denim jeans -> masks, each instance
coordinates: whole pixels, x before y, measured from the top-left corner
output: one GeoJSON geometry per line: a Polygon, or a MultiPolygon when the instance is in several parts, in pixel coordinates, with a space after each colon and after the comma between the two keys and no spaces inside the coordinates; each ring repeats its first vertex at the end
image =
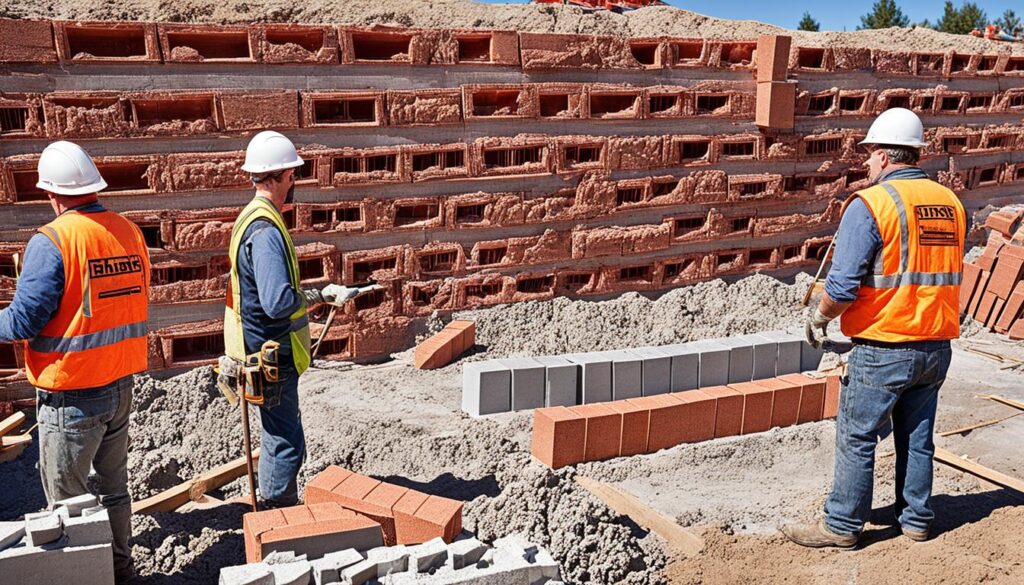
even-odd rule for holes
{"type": "MultiPolygon", "coordinates": [[[[267,385],[264,390],[265,402],[259,409],[262,429],[258,478],[261,497],[268,507],[281,507],[295,505],[298,499],[297,476],[305,456],[305,442],[299,409],[298,386],[298,373],[291,367],[282,367],[279,374],[279,382],[267,385]]],[[[282,363],[291,356],[282,357],[282,363]]]]}
{"type": "Polygon", "coordinates": [[[115,574],[121,576],[131,572],[132,562],[129,541],[131,534],[131,502],[127,482],[127,469],[129,417],[132,404],[133,376],[126,376],[106,386],[85,390],[54,392],[37,389],[37,415],[40,443],[39,454],[42,485],[49,504],[89,492],[87,484],[91,468],[95,473],[94,486],[99,502],[108,510],[113,536],[113,554],[115,574]]]}
{"type": "Polygon", "coordinates": [[[871,511],[876,443],[892,430],[895,447],[895,513],[901,526],[917,531],[927,531],[935,515],[929,504],[932,489],[934,448],[933,435],[939,391],[950,365],[951,351],[949,341],[927,341],[882,347],[874,345],[857,344],[850,355],[847,376],[843,379],[837,421],[834,480],[831,493],[825,505],[825,522],[833,532],[841,534],[861,533],[871,511]]]}

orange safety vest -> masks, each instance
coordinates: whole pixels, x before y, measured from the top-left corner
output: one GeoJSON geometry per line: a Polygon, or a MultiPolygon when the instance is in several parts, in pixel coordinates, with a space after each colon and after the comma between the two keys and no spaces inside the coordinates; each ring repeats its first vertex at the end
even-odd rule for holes
{"type": "Polygon", "coordinates": [[[25,357],[28,379],[35,387],[53,391],[88,389],[105,385],[125,376],[145,371],[147,364],[147,329],[150,264],[144,237],[137,226],[114,212],[106,211],[91,213],[68,211],[38,230],[55,244],[63,259],[65,284],[61,302],[56,312],[40,333],[28,342],[25,357]]]}
{"type": "Polygon", "coordinates": [[[957,195],[942,185],[927,179],[893,179],[854,193],[844,204],[843,211],[856,196],[866,204],[878,227],[883,244],[875,259],[873,271],[863,281],[856,300],[841,316],[841,330],[846,336],[890,343],[929,340],[947,340],[959,337],[959,288],[962,276],[966,213],[957,195]]]}

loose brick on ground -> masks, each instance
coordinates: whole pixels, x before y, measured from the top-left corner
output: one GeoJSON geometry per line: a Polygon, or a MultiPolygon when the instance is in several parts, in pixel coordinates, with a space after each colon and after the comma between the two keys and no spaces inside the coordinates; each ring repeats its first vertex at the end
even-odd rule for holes
{"type": "Polygon", "coordinates": [[[546,465],[555,469],[584,461],[586,426],[586,421],[582,416],[575,413],[567,407],[560,406],[535,410],[531,446],[531,454],[546,465]]]}

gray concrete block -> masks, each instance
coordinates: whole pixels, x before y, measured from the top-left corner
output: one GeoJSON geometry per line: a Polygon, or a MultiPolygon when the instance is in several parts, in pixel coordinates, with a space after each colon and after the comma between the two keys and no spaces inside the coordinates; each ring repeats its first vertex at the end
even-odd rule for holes
{"type": "Polygon", "coordinates": [[[657,349],[669,356],[671,365],[670,390],[676,392],[699,388],[699,377],[700,353],[691,343],[662,346],[657,349]]]}
{"type": "Polygon", "coordinates": [[[87,516],[82,516],[65,519],[63,523],[63,530],[67,537],[69,546],[87,546],[111,543],[113,537],[108,512],[105,508],[102,512],[94,513],[87,516]]]}
{"type": "Polygon", "coordinates": [[[409,553],[409,570],[421,573],[427,572],[433,569],[438,568],[446,564],[448,557],[448,549],[447,545],[442,538],[438,537],[419,545],[408,547],[409,553]]]}
{"type": "Polygon", "coordinates": [[[55,541],[61,538],[63,534],[63,517],[55,511],[28,515],[27,514],[25,522],[26,544],[29,546],[35,547],[55,541]]]}
{"type": "Polygon", "coordinates": [[[323,585],[340,582],[340,571],[345,568],[351,566],[364,560],[364,555],[354,549],[347,549],[341,551],[330,553],[321,558],[311,562],[311,571],[316,585],[323,585]]]}
{"type": "Polygon", "coordinates": [[[16,545],[22,540],[25,534],[25,522],[21,521],[13,522],[0,522],[0,550],[16,545]]]}
{"type": "Polygon", "coordinates": [[[455,570],[458,570],[476,564],[488,549],[488,546],[475,538],[470,538],[463,540],[454,542],[448,546],[448,554],[449,558],[448,565],[455,570]]]}
{"type": "Polygon", "coordinates": [[[68,511],[68,516],[74,518],[82,515],[83,510],[87,508],[92,508],[99,505],[97,498],[92,494],[87,493],[78,496],[55,502],[53,506],[55,508],[62,506],[66,507],[68,511]]]}
{"type": "Polygon", "coordinates": [[[256,563],[222,568],[219,575],[219,585],[275,585],[275,576],[270,565],[262,563],[256,563]]]}
{"type": "Polygon", "coordinates": [[[587,404],[601,402],[607,402],[612,400],[612,366],[606,354],[597,352],[570,354],[561,356],[580,366],[580,374],[578,379],[580,404],[587,404]]]}
{"type": "Polygon", "coordinates": [[[801,363],[800,367],[801,371],[813,371],[817,370],[825,353],[823,349],[819,348],[817,349],[813,347],[804,339],[801,344],[801,363]]]}
{"type": "Polygon", "coordinates": [[[753,379],[754,363],[754,350],[749,341],[742,337],[731,337],[729,338],[719,338],[712,340],[729,348],[729,383],[749,382],[753,379]]]}
{"type": "Polygon", "coordinates": [[[699,353],[699,387],[708,387],[729,384],[729,368],[731,348],[713,340],[699,340],[689,344],[699,353]]]}
{"type": "Polygon", "coordinates": [[[542,356],[533,358],[545,367],[546,382],[545,387],[545,406],[549,407],[558,406],[573,406],[579,404],[581,398],[578,394],[578,382],[580,366],[561,356],[542,356]]]}
{"type": "Polygon", "coordinates": [[[106,511],[105,507],[101,505],[90,507],[82,509],[81,516],[88,516],[106,511]]]}
{"type": "Polygon", "coordinates": [[[661,349],[656,347],[646,347],[627,350],[640,358],[642,363],[641,373],[642,383],[642,396],[648,396],[667,393],[671,391],[671,357],[661,349]]]}
{"type": "Polygon", "coordinates": [[[776,376],[776,371],[778,352],[778,344],[773,340],[761,334],[749,334],[738,337],[752,348],[753,354],[753,372],[750,380],[759,380],[769,378],[776,376]]]}
{"type": "Polygon", "coordinates": [[[473,416],[479,416],[511,411],[511,371],[496,360],[466,363],[463,367],[463,389],[462,406],[463,410],[473,416]]]}
{"type": "Polygon", "coordinates": [[[793,373],[797,373],[801,371],[801,346],[805,341],[804,336],[783,331],[772,331],[759,334],[773,341],[778,345],[775,375],[779,376],[793,373]]]}
{"type": "Polygon", "coordinates": [[[5,583],[15,583],[19,585],[46,585],[63,584],[86,585],[114,585],[112,546],[107,544],[85,547],[62,547],[48,546],[43,548],[20,545],[0,551],[0,578],[5,583]]]}
{"type": "Polygon", "coordinates": [[[642,397],[642,358],[631,351],[621,350],[606,352],[612,365],[612,400],[621,400],[642,397]]]}
{"type": "Polygon", "coordinates": [[[367,559],[345,568],[340,571],[341,582],[351,585],[363,585],[372,579],[376,579],[378,574],[377,569],[377,562],[367,559]]]}
{"type": "Polygon", "coordinates": [[[296,560],[296,561],[285,563],[279,563],[270,565],[274,580],[274,585],[308,585],[311,578],[311,564],[305,560],[296,560]]]}
{"type": "Polygon", "coordinates": [[[513,358],[497,360],[504,366],[511,371],[511,410],[515,411],[541,408],[545,406],[545,367],[534,359],[528,357],[524,358],[513,358]]]}
{"type": "Polygon", "coordinates": [[[294,551],[275,551],[263,558],[262,558],[261,562],[270,565],[291,563],[299,561],[307,561],[307,555],[301,555],[297,556],[294,551]]]}
{"type": "Polygon", "coordinates": [[[377,577],[382,578],[390,574],[401,573],[408,570],[410,554],[406,546],[400,545],[386,547],[381,547],[367,551],[367,560],[377,562],[377,577]]]}

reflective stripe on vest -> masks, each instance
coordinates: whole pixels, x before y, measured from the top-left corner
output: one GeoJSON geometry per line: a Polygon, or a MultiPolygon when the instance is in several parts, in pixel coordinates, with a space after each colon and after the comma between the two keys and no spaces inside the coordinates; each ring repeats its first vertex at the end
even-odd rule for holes
{"type": "Polygon", "coordinates": [[[36,387],[54,391],[77,390],[103,386],[123,377],[144,371],[148,361],[147,337],[149,258],[141,229],[113,212],[103,211],[85,213],[72,210],[64,213],[39,231],[52,241],[60,253],[64,267],[65,286],[59,307],[39,334],[28,342],[25,353],[26,372],[30,382],[36,387]]]}
{"type": "MultiPolygon", "coordinates": [[[[238,269],[237,267],[238,253],[244,233],[253,222],[263,218],[268,221],[282,234],[287,252],[286,257],[291,284],[297,294],[301,294],[300,280],[297,257],[294,245],[280,212],[268,201],[260,197],[255,197],[241,213],[233,228],[229,247],[230,273],[224,320],[225,355],[239,361],[245,361],[246,351],[241,313],[242,307],[238,269]]],[[[289,335],[294,365],[300,375],[308,368],[311,361],[311,341],[304,299],[299,308],[290,316],[289,335]]]]}

